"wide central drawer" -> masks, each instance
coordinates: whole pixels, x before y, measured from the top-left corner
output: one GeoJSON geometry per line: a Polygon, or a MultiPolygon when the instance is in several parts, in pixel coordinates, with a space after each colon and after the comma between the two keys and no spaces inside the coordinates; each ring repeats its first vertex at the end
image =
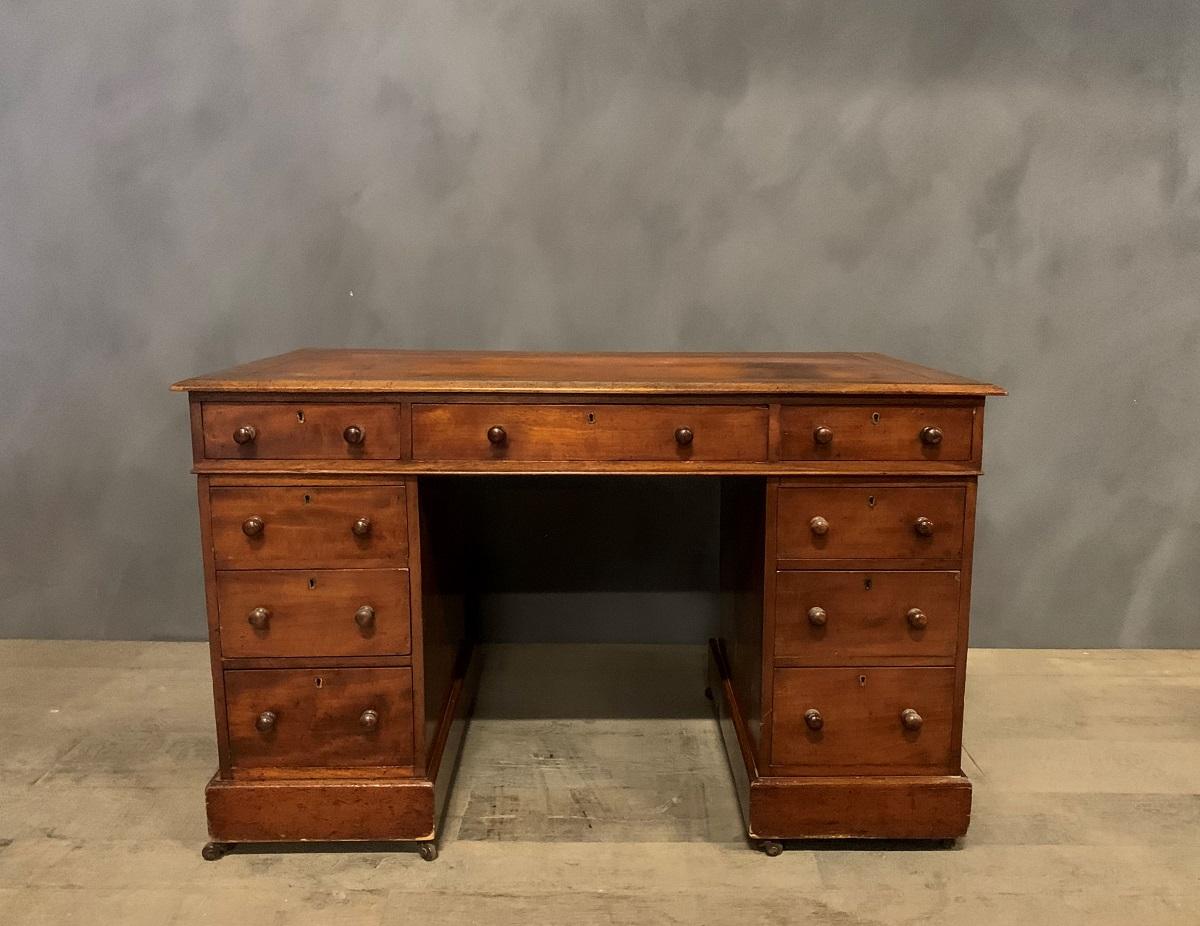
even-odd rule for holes
{"type": "Polygon", "coordinates": [[[407,563],[408,533],[405,490],[401,485],[374,485],[370,486],[224,487],[211,489],[210,502],[213,547],[216,569],[230,569],[398,566],[407,563]]]}
{"type": "Polygon", "coordinates": [[[303,669],[229,670],[224,675],[230,751],[233,767],[384,766],[407,766],[413,763],[412,677],[410,668],[344,668],[340,669],[303,669]]]}
{"type": "Polygon", "coordinates": [[[410,586],[408,569],[345,569],[337,570],[241,570],[217,572],[216,585],[222,653],[227,657],[404,655],[410,651],[410,586]]]}
{"type": "Polygon", "coordinates": [[[769,412],[764,406],[575,404],[569,405],[488,403],[484,404],[436,404],[412,406],[412,451],[414,460],[490,461],[495,460],[542,461],[708,461],[750,462],[766,460],[769,412]]]}
{"type": "Polygon", "coordinates": [[[808,769],[813,775],[854,770],[863,773],[956,773],[958,762],[951,754],[954,707],[955,675],[954,668],[869,668],[788,668],[775,670],[772,764],[808,769]]]}

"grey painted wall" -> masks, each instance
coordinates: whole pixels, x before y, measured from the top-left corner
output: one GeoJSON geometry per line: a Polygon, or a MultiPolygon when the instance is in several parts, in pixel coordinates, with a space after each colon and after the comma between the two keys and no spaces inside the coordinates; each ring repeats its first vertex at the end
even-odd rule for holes
{"type": "MultiPolygon", "coordinates": [[[[1200,646],[1200,26],[1194,3],[961,0],[904,3],[560,2],[109,0],[74,3],[0,1],[0,632],[10,636],[199,638],[203,626],[197,530],[183,399],[165,391],[170,380],[303,345],[584,349],[876,349],[1005,384],[1013,395],[990,404],[988,470],[980,498],[974,641],[987,645],[1200,646]]],[[[653,580],[618,555],[613,567],[636,594],[654,595],[653,580]]],[[[689,597],[701,586],[664,562],[661,587],[689,597]]],[[[596,611],[605,605],[587,589],[558,590],[596,611]]],[[[689,598],[666,602],[675,628],[689,598]]]]}

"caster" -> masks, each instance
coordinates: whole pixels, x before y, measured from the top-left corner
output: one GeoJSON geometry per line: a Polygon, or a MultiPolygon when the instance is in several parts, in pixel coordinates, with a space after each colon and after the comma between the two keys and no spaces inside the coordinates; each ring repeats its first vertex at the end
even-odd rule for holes
{"type": "Polygon", "coordinates": [[[217,861],[226,855],[235,845],[231,843],[211,842],[205,845],[202,849],[202,857],[207,861],[217,861]]]}
{"type": "Polygon", "coordinates": [[[706,699],[710,701],[714,701],[715,699],[714,693],[711,687],[706,687],[704,690],[704,695],[706,699]]]}
{"type": "Polygon", "coordinates": [[[781,842],[776,840],[761,840],[758,844],[758,848],[762,851],[769,857],[777,857],[783,853],[783,846],[781,842]]]}
{"type": "Polygon", "coordinates": [[[432,862],[438,858],[438,849],[436,843],[431,841],[421,843],[418,850],[422,859],[428,862],[432,862]]]}

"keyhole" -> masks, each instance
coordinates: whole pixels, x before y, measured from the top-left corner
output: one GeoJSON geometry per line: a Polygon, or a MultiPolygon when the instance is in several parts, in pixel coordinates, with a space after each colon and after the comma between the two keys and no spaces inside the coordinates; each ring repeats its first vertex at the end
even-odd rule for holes
{"type": "Polygon", "coordinates": [[[873,495],[869,495],[867,499],[868,506],[871,508],[874,508],[876,504],[876,497],[873,495]]]}
{"type": "Polygon", "coordinates": [[[305,419],[305,415],[303,410],[297,410],[297,417],[299,423],[304,423],[305,419]]]}
{"type": "Polygon", "coordinates": [[[311,498],[309,494],[305,494],[303,497],[303,500],[305,504],[309,504],[311,502],[311,498]]]}
{"type": "Polygon", "coordinates": [[[873,582],[871,578],[864,578],[864,590],[868,591],[872,590],[873,586],[873,582]]]}
{"type": "Polygon", "coordinates": [[[595,423],[595,416],[594,412],[587,412],[587,421],[590,425],[595,423]]]}
{"type": "Polygon", "coordinates": [[[315,589],[316,582],[314,578],[308,578],[308,587],[310,590],[315,589]]]}
{"type": "Polygon", "coordinates": [[[864,675],[858,675],[858,682],[860,686],[865,687],[868,678],[864,675]]]}
{"type": "Polygon", "coordinates": [[[316,688],[323,688],[323,681],[322,677],[315,677],[314,681],[316,688]]]}
{"type": "Polygon", "coordinates": [[[881,416],[879,412],[874,412],[871,416],[871,420],[874,425],[879,425],[881,416]]]}

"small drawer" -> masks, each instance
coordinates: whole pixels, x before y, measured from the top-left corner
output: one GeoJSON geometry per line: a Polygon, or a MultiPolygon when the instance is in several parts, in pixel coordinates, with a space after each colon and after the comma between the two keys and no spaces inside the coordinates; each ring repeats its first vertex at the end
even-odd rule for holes
{"type": "Polygon", "coordinates": [[[852,559],[956,559],[962,555],[966,489],[955,486],[895,486],[862,484],[854,486],[812,487],[784,486],[779,489],[777,554],[780,558],[823,560],[852,559]]]}
{"type": "Polygon", "coordinates": [[[402,655],[410,653],[410,586],[408,569],[355,569],[337,570],[222,571],[217,574],[216,585],[222,652],[225,657],[270,657],[402,655]]]}
{"type": "Polygon", "coordinates": [[[236,569],[404,566],[407,561],[408,529],[404,486],[394,485],[348,487],[242,487],[214,488],[210,490],[211,527],[216,569],[236,569]]]}
{"type": "Polygon", "coordinates": [[[753,462],[767,459],[768,410],[761,406],[681,405],[530,405],[493,403],[475,404],[413,405],[412,413],[414,460],[515,461],[678,462],[701,461],[753,462]]]}
{"type": "Polygon", "coordinates": [[[204,455],[210,459],[296,459],[363,460],[397,459],[402,458],[400,405],[396,404],[366,403],[209,403],[202,408],[204,455]]]}
{"type": "Polygon", "coordinates": [[[972,459],[975,408],[967,406],[941,405],[834,405],[786,405],[780,411],[780,450],[782,459],[810,461],[967,461],[972,459]]]}
{"type": "Polygon", "coordinates": [[[224,675],[230,752],[234,767],[303,767],[412,766],[414,754],[411,668],[341,668],[315,669],[229,670],[224,675]]]}
{"type": "Polygon", "coordinates": [[[960,573],[952,571],[909,572],[893,571],[799,571],[777,572],[775,598],[775,657],[828,665],[845,665],[848,660],[864,661],[881,657],[939,659],[951,664],[957,648],[960,589],[960,573]]]}
{"type": "Polygon", "coordinates": [[[864,774],[900,774],[957,773],[959,762],[951,753],[954,712],[955,670],[951,668],[791,668],[774,670],[772,765],[796,768],[798,774],[837,774],[852,771],[864,774]]]}

